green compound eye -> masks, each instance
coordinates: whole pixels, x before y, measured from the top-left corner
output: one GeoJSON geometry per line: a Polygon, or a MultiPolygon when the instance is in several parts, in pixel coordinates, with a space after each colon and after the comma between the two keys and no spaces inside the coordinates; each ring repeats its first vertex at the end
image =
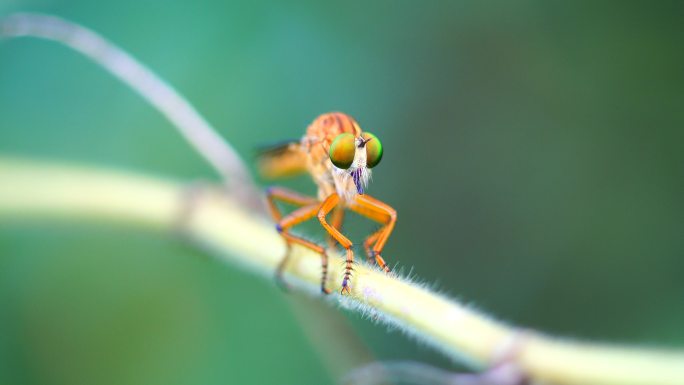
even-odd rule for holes
{"type": "Polygon", "coordinates": [[[335,138],[330,147],[329,152],[329,156],[332,162],[337,168],[346,169],[350,167],[354,160],[356,148],[356,141],[354,135],[347,133],[342,133],[335,138]]]}
{"type": "Polygon", "coordinates": [[[381,143],[377,137],[371,133],[366,132],[362,134],[363,139],[367,141],[366,145],[367,167],[372,168],[379,164],[382,158],[383,154],[383,148],[381,143]]]}

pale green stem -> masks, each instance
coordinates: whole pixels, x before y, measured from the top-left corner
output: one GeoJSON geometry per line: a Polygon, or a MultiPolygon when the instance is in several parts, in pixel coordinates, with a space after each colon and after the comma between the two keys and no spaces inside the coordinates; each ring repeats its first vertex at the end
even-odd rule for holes
{"type": "Polygon", "coordinates": [[[170,85],[127,52],[90,29],[55,16],[27,13],[17,13],[0,20],[0,38],[32,37],[50,40],[60,43],[82,54],[92,60],[139,94],[169,120],[180,133],[221,175],[235,189],[246,190],[244,195],[254,194],[256,189],[248,169],[238,154],[198,112],[190,103],[170,85]]]}
{"type": "MultiPolygon", "coordinates": [[[[522,332],[422,286],[359,264],[353,281],[352,295],[346,298],[336,293],[325,298],[367,313],[396,326],[456,359],[464,359],[477,367],[485,367],[505,354],[536,382],[557,384],[634,385],[684,385],[684,353],[680,352],[581,342],[550,337],[533,331],[522,332]]],[[[38,219],[57,218],[106,221],[157,229],[170,229],[177,225],[182,212],[186,210],[182,185],[171,181],[132,174],[80,167],[53,165],[0,158],[0,216],[34,217],[38,219]]],[[[270,279],[284,252],[284,244],[271,224],[243,208],[240,204],[221,193],[205,192],[194,203],[192,213],[185,226],[189,235],[218,252],[225,261],[241,265],[270,279]]],[[[286,271],[288,281],[297,281],[301,288],[317,293],[321,271],[319,255],[298,247],[286,271]]],[[[339,287],[343,270],[340,256],[335,254],[330,263],[330,287],[339,287]]]]}

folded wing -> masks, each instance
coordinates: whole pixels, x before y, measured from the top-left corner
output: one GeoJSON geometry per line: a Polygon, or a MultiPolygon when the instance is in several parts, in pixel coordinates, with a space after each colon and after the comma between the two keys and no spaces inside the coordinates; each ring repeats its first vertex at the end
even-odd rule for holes
{"type": "Polygon", "coordinates": [[[260,174],[265,178],[272,179],[288,177],[300,174],[306,172],[306,154],[302,149],[299,141],[286,141],[264,147],[259,149],[258,160],[258,166],[260,174]]]}

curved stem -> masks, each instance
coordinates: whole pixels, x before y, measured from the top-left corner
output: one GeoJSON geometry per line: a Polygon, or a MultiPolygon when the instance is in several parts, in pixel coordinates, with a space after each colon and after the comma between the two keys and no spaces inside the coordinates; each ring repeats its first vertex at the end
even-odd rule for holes
{"type": "MultiPolygon", "coordinates": [[[[477,367],[484,367],[496,361],[514,345],[515,354],[508,358],[534,381],[557,384],[620,384],[667,385],[684,384],[684,353],[680,352],[613,346],[551,338],[536,332],[513,328],[453,300],[432,292],[426,288],[398,277],[390,277],[375,269],[357,265],[350,297],[333,294],[327,298],[396,326],[456,359],[463,359],[477,367]]],[[[126,173],[0,158],[0,218],[9,216],[98,220],[163,230],[174,228],[186,208],[182,199],[184,186],[171,181],[126,173]]],[[[245,210],[243,206],[224,194],[207,190],[197,199],[184,227],[193,238],[214,250],[223,259],[243,266],[270,279],[284,251],[284,245],[271,224],[245,210]]],[[[301,288],[317,294],[320,278],[320,262],[317,254],[297,247],[285,274],[301,288]]],[[[342,257],[334,255],[329,276],[337,278],[332,283],[338,285],[343,272],[342,257]]]]}
{"type": "Polygon", "coordinates": [[[0,20],[0,38],[33,37],[59,42],[91,59],[138,93],[159,111],[178,129],[181,134],[220,174],[242,196],[254,195],[257,190],[248,169],[238,154],[197,111],[193,106],[172,87],[128,53],[90,29],[54,16],[26,13],[17,13],[0,20]]]}

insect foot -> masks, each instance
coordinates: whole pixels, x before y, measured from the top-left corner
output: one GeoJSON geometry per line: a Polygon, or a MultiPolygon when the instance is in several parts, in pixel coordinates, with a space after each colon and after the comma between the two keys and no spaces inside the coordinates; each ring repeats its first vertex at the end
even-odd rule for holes
{"type": "Polygon", "coordinates": [[[343,295],[351,295],[351,289],[350,280],[349,276],[346,276],[345,274],[345,276],[342,283],[342,287],[340,293],[343,295]]]}
{"type": "Polygon", "coordinates": [[[392,271],[390,269],[387,265],[385,261],[380,254],[373,251],[372,254],[374,258],[377,265],[380,266],[383,271],[388,274],[392,271]]]}

